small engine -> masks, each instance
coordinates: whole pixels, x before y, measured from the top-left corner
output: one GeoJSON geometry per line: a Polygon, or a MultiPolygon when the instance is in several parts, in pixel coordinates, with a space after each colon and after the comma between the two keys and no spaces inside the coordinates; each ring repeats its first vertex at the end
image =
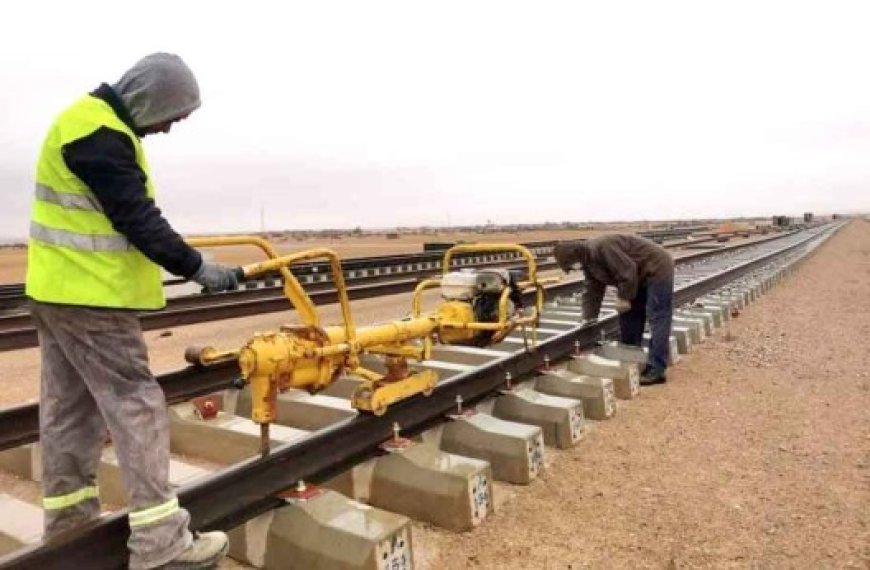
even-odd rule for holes
{"type": "MultiPolygon", "coordinates": [[[[518,283],[518,273],[503,269],[487,269],[485,270],[464,270],[445,274],[441,282],[441,293],[452,313],[463,313],[477,322],[486,323],[498,323],[500,299],[505,290],[509,290],[508,296],[507,313],[508,318],[514,316],[518,310],[522,309],[522,296],[518,283]],[[466,306],[460,308],[459,303],[466,306]]],[[[495,331],[468,331],[457,331],[446,338],[442,336],[442,342],[453,344],[468,344],[476,346],[488,346],[495,331]]]]}

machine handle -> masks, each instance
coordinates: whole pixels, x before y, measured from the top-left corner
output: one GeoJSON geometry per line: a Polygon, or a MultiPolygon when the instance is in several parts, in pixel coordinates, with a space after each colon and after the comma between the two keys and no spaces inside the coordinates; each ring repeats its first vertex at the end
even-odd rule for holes
{"type": "Polygon", "coordinates": [[[281,271],[284,282],[284,292],[291,304],[301,316],[304,323],[313,327],[320,327],[320,321],[314,304],[290,270],[290,266],[301,261],[325,258],[329,260],[335,286],[337,291],[343,318],[347,341],[352,344],[355,339],[355,329],[351,315],[346,285],[340,259],[334,251],[324,248],[315,248],[273,258],[263,262],[244,266],[239,268],[246,278],[253,277],[277,270],[281,271]]]}

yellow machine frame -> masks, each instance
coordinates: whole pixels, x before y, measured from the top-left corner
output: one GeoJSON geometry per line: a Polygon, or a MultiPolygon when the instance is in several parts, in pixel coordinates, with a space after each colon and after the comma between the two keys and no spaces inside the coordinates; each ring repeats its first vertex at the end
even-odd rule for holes
{"type": "Polygon", "coordinates": [[[534,256],[524,246],[509,244],[466,244],[455,246],[445,252],[443,264],[445,274],[449,272],[451,259],[455,254],[515,252],[527,261],[529,279],[518,284],[522,292],[534,288],[536,292],[535,307],[526,315],[510,318],[508,313],[509,290],[502,291],[497,322],[474,322],[473,317],[462,320],[447,318],[439,312],[422,315],[422,292],[440,285],[440,280],[429,279],[422,281],[414,291],[411,317],[385,324],[357,329],[352,318],[346,284],[338,255],[332,250],[320,248],[279,256],[269,242],[256,236],[231,236],[190,239],[189,244],[195,247],[218,247],[238,245],[252,245],[262,250],[269,259],[242,268],[245,277],[250,278],[276,271],[280,272],[284,282],[284,294],[301,319],[302,324],[284,326],[277,332],[255,334],[241,349],[221,351],[210,347],[188,349],[185,356],[189,361],[204,365],[233,358],[238,361],[243,377],[252,387],[252,419],[261,425],[262,453],[269,453],[269,424],[275,420],[278,393],[289,388],[305,388],[316,391],[330,384],[343,372],[358,376],[364,380],[352,396],[352,406],[381,416],[392,403],[417,394],[429,395],[437,383],[437,374],[430,370],[411,370],[406,362],[409,358],[419,361],[430,359],[434,336],[443,339],[453,330],[494,331],[493,343],[499,342],[517,327],[532,327],[532,349],[537,341],[536,328],[543,302],[543,287],[538,278],[534,256]],[[328,259],[337,292],[343,320],[341,326],[322,327],[316,307],[289,268],[297,262],[328,259]],[[384,356],[387,373],[381,374],[361,367],[359,356],[364,353],[384,356]]]}
{"type": "MultiPolygon", "coordinates": [[[[537,324],[544,300],[542,283],[537,279],[537,265],[533,254],[524,246],[513,244],[460,244],[452,247],[446,251],[442,263],[443,275],[447,275],[450,271],[453,255],[467,253],[518,253],[526,259],[529,279],[518,284],[522,292],[534,287],[536,291],[535,305],[531,314],[511,320],[508,319],[507,312],[510,291],[506,289],[502,292],[499,302],[499,312],[498,321],[493,323],[471,322],[459,322],[441,319],[440,328],[462,330],[481,330],[494,331],[493,344],[501,341],[516,327],[532,326],[532,348],[537,344],[537,324]]],[[[414,292],[412,302],[412,317],[420,317],[422,309],[422,295],[425,290],[440,287],[441,281],[437,279],[427,279],[420,282],[414,292]]],[[[425,337],[424,342],[431,347],[432,337],[425,337]]]]}

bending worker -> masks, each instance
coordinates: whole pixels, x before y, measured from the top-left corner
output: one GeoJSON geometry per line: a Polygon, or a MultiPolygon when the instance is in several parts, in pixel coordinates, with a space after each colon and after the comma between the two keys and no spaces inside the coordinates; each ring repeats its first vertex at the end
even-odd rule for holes
{"type": "Polygon", "coordinates": [[[169,457],[169,424],[165,396],[151,373],[137,312],[165,307],[161,269],[192,280],[216,292],[237,287],[232,269],[205,261],[174,232],[155,204],[154,187],[140,138],[155,133],[168,133],[173,124],[184,119],[200,106],[199,87],[189,67],[176,55],[156,53],[139,60],[115,85],[103,84],[65,109],[49,128],[38,162],[30,233],[26,289],[41,348],[40,430],[46,538],[97,517],[100,512],[96,472],[108,431],[119,461],[129,505],[129,547],[131,569],[212,567],[227,551],[227,536],[219,531],[193,535],[188,529],[190,516],[178,503],[168,479],[169,457]]]}
{"type": "Polygon", "coordinates": [[[563,271],[568,272],[577,264],[581,265],[585,278],[586,289],[583,299],[583,314],[585,319],[593,320],[598,318],[606,286],[614,286],[617,290],[616,310],[619,314],[621,342],[641,347],[647,314],[649,318],[651,333],[648,362],[639,380],[644,386],[666,382],[666,368],[669,361],[669,345],[673,308],[674,261],[666,249],[651,241],[631,234],[609,234],[583,241],[559,242],[554,249],[555,260],[563,271]]]}

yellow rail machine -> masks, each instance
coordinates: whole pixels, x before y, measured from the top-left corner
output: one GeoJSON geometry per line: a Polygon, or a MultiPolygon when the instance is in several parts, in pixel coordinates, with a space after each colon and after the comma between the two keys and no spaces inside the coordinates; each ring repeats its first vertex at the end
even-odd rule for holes
{"type": "Polygon", "coordinates": [[[205,365],[226,359],[237,359],[243,379],[250,384],[252,399],[252,420],[261,425],[262,453],[268,454],[269,426],[276,418],[277,393],[290,388],[302,388],[315,392],[327,386],[343,374],[355,375],[363,380],[352,396],[352,406],[381,416],[390,404],[417,394],[430,395],[437,383],[437,374],[430,370],[412,370],[408,360],[422,361],[430,358],[433,343],[484,346],[499,342],[513,330],[521,328],[532,336],[526,348],[532,350],[536,342],[536,328],[543,301],[542,283],[538,278],[534,256],[524,246],[507,244],[464,244],[453,247],[444,254],[442,278],[424,280],[415,289],[410,317],[379,325],[357,328],[352,319],[346,286],[339,257],[329,249],[315,249],[279,256],[266,241],[255,237],[196,238],[189,243],[196,247],[248,244],[260,247],[270,257],[267,261],[243,267],[244,278],[252,278],[277,271],[283,276],[285,293],[302,323],[283,326],[276,332],[256,333],[241,349],[224,351],[213,348],[189,348],[185,355],[189,362],[205,365]],[[328,259],[338,296],[343,323],[333,326],[322,326],[315,306],[289,268],[297,262],[328,259]],[[450,271],[451,261],[457,254],[511,252],[525,259],[527,276],[520,281],[515,272],[487,268],[450,271]],[[424,291],[440,287],[442,301],[435,311],[424,313],[422,309],[424,291]],[[360,366],[361,354],[378,355],[384,359],[385,375],[360,366]],[[523,307],[523,293],[530,290],[535,292],[534,307],[523,307]]]}

